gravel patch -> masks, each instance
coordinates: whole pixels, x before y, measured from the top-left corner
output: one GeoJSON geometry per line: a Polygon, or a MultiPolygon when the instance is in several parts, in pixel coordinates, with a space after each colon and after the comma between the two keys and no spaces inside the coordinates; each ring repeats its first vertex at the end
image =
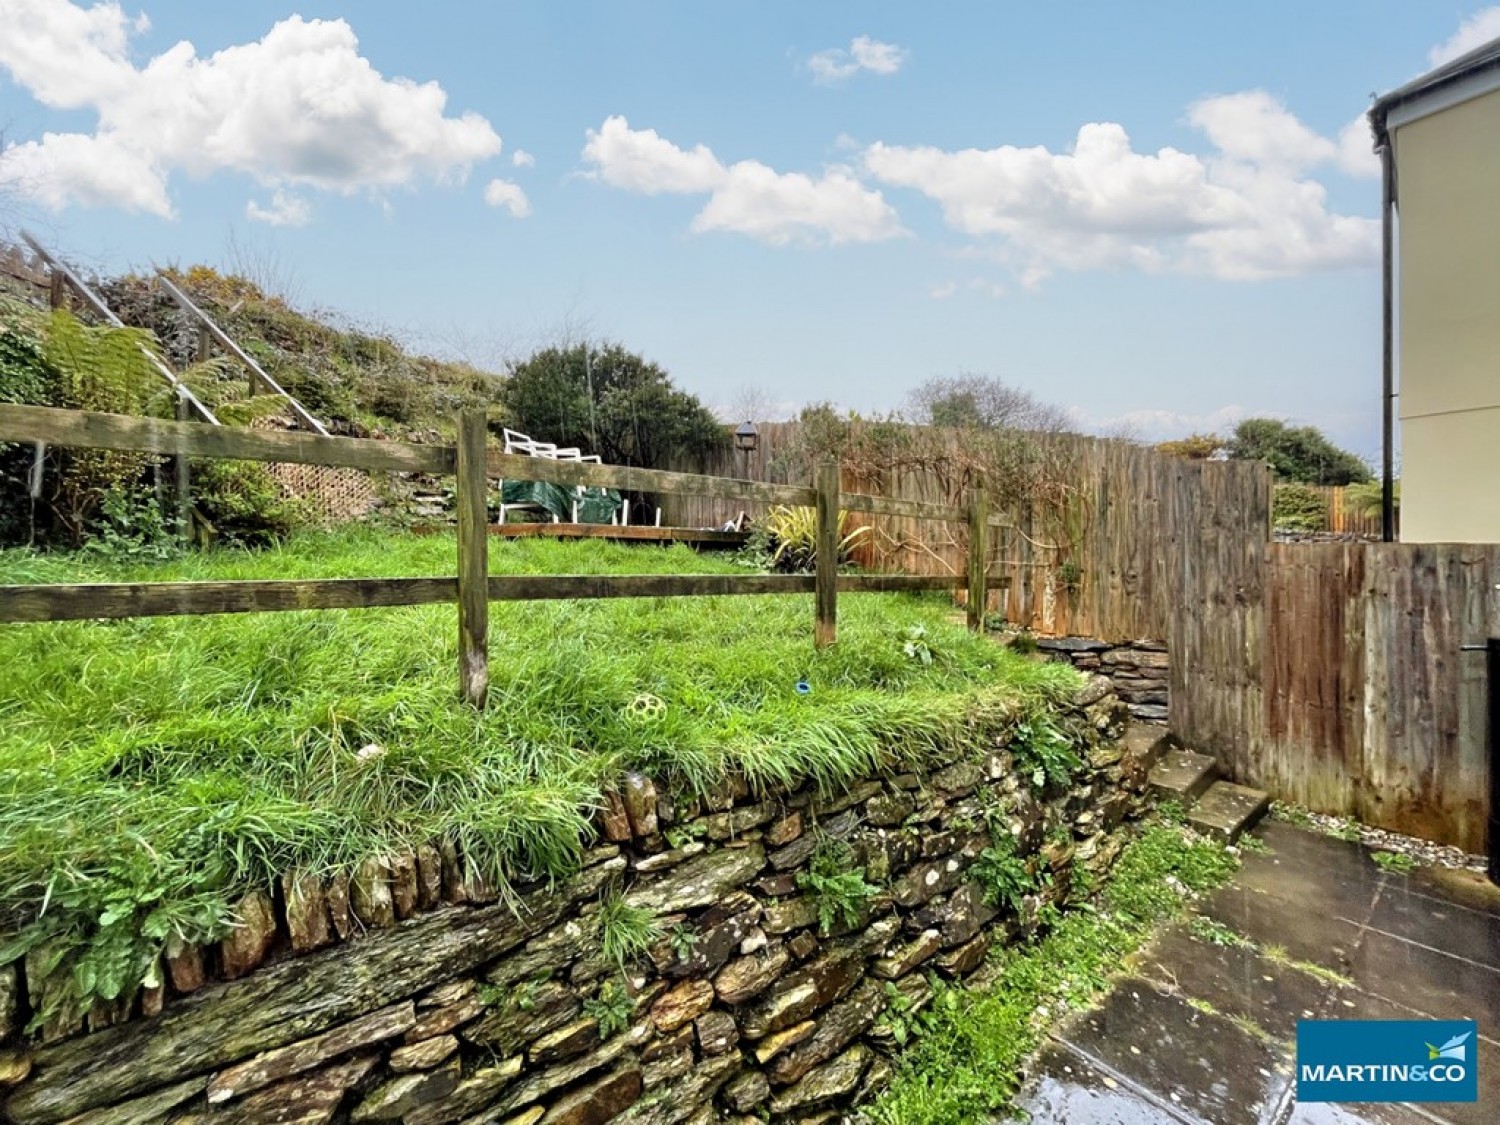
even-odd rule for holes
{"type": "Polygon", "coordinates": [[[1270,814],[1277,819],[1342,839],[1359,842],[1374,850],[1404,854],[1420,865],[1486,872],[1489,864],[1485,856],[1467,853],[1456,847],[1439,844],[1360,823],[1352,819],[1320,814],[1298,806],[1275,802],[1270,814]]]}

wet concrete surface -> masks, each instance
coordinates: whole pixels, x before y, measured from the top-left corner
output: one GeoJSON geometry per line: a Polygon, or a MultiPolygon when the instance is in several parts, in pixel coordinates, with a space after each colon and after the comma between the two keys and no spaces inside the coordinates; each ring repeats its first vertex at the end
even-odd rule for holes
{"type": "Polygon", "coordinates": [[[1055,1030],[1017,1104],[1035,1125],[1172,1125],[1497,1125],[1500,1121],[1500,889],[1469,873],[1422,870],[1406,876],[1381,870],[1362,846],[1270,821],[1255,831],[1270,851],[1248,853],[1235,880],[1201,905],[1198,913],[1250,941],[1238,945],[1220,928],[1182,924],[1168,928],[1147,947],[1097,1008],[1074,1016],[1055,1030]],[[1478,1023],[1478,1103],[1368,1104],[1297,1103],[1294,1076],[1296,1020],[1307,1019],[1475,1019],[1478,1023]]]}

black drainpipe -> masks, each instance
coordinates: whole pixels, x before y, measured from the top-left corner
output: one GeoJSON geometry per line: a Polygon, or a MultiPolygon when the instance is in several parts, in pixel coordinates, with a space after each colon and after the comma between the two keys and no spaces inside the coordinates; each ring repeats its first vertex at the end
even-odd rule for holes
{"type": "Polygon", "coordinates": [[[1491,882],[1500,886],[1500,638],[1489,638],[1487,646],[1487,687],[1488,709],[1487,740],[1490,797],[1487,842],[1488,872],[1491,882]]]}
{"type": "Polygon", "coordinates": [[[1395,541],[1394,488],[1393,476],[1394,446],[1393,402],[1394,396],[1394,330],[1395,318],[1394,295],[1394,253],[1395,173],[1391,142],[1387,135],[1378,149],[1381,164],[1382,186],[1382,463],[1381,473],[1382,493],[1382,541],[1389,542],[1395,541]]]}

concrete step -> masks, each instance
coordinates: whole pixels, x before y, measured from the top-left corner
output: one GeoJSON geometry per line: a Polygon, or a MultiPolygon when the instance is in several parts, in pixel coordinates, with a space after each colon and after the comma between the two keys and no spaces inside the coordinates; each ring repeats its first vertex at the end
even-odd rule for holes
{"type": "Polygon", "coordinates": [[[1219,774],[1214,757],[1179,748],[1169,748],[1152,768],[1149,778],[1152,793],[1159,798],[1177,800],[1186,808],[1215,782],[1219,774]]]}
{"type": "Polygon", "coordinates": [[[1200,831],[1231,844],[1262,818],[1270,807],[1270,796],[1265,792],[1223,780],[1213,781],[1189,809],[1187,816],[1189,824],[1200,831]]]}
{"type": "Polygon", "coordinates": [[[1141,723],[1131,723],[1120,740],[1121,745],[1126,753],[1137,756],[1151,766],[1172,746],[1171,737],[1165,727],[1157,725],[1141,723]]]}

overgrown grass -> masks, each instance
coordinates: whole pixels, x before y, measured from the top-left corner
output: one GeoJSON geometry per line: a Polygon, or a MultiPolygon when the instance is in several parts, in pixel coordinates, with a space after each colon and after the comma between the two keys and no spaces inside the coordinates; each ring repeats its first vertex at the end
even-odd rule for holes
{"type": "MultiPolygon", "coordinates": [[[[44,937],[57,960],[74,964],[85,993],[108,997],[143,979],[163,942],[206,940],[222,933],[237,895],[293,867],[328,870],[449,834],[486,876],[501,882],[560,876],[574,868],[600,789],[628,768],[689,788],[705,788],[736,768],[757,785],[810,781],[829,788],[876,769],[960,755],[997,727],[1031,717],[1078,682],[1070,669],[1021,660],[951,624],[944,597],[864,595],[841,599],[839,644],[814,652],[810,596],[491,604],[490,707],[479,715],[456,701],[456,614],[451,606],[0,626],[0,935],[20,933],[21,943],[0,941],[0,964],[44,937]],[[909,628],[924,627],[933,662],[913,661],[902,648],[909,628]],[[665,709],[628,707],[644,693],[662,700],[665,709]]],[[[301,537],[269,551],[223,551],[150,566],[0,552],[0,582],[328,577],[452,574],[453,538],[395,537],[368,531],[301,537]]],[[[494,573],[737,572],[731,563],[677,548],[527,541],[493,544],[494,573]]]]}
{"type": "Polygon", "coordinates": [[[1065,1010],[1085,1006],[1108,987],[1109,978],[1126,955],[1140,946],[1158,923],[1181,912],[1190,897],[1221,885],[1232,875],[1237,863],[1220,845],[1190,836],[1177,826],[1155,822],[1125,848],[1097,905],[1064,914],[1042,939],[1000,950],[995,983],[980,991],[942,988],[919,1024],[921,1038],[903,1055],[895,1080],[862,1116],[878,1125],[970,1125],[1006,1113],[1019,1086],[1022,1064],[1040,1046],[1049,1024],[1065,1010]]]}

